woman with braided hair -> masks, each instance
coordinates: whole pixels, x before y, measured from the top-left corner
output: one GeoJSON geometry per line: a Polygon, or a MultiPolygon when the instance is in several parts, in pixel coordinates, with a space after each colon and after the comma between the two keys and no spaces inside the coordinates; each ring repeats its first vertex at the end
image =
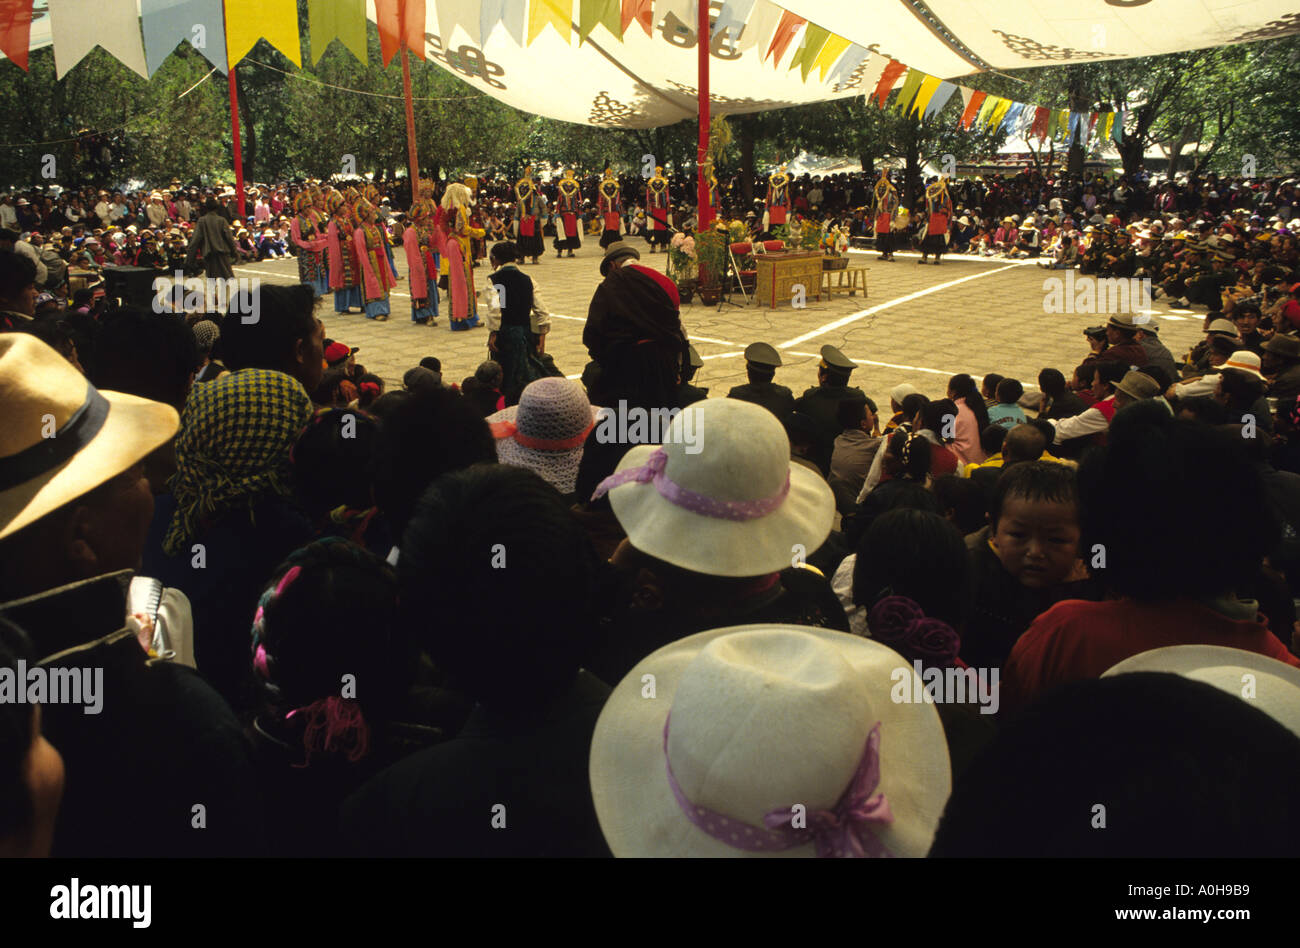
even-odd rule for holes
{"type": "Polygon", "coordinates": [[[388,242],[383,225],[377,220],[375,208],[369,201],[363,198],[356,205],[354,223],[354,241],[359,261],[364,303],[364,311],[367,318],[382,321],[388,320],[390,314],[389,293],[397,281],[397,276],[388,256],[388,242]]]}
{"type": "Polygon", "coordinates": [[[408,276],[412,305],[412,321],[419,324],[436,326],[439,306],[438,282],[441,260],[441,252],[436,242],[433,203],[430,199],[422,198],[412,205],[408,215],[409,223],[403,234],[403,243],[408,266],[408,276]]]}
{"type": "Polygon", "coordinates": [[[251,629],[251,665],[260,690],[259,709],[250,729],[266,804],[272,856],[338,855],[337,812],[342,800],[371,776],[412,751],[433,744],[464,721],[470,704],[450,692],[439,692],[440,713],[413,713],[412,687],[418,672],[418,651],[408,626],[397,618],[397,580],[392,568],[377,556],[350,542],[334,537],[317,540],[291,553],[274,571],[260,599],[251,629]]]}
{"type": "Polygon", "coordinates": [[[323,231],[315,207],[318,195],[309,190],[304,190],[295,197],[294,206],[296,213],[290,226],[292,241],[297,257],[300,282],[311,286],[317,298],[329,291],[329,278],[326,260],[329,239],[323,231]]]}
{"type": "Polygon", "coordinates": [[[326,200],[331,219],[326,227],[329,285],[334,294],[334,309],[337,314],[351,313],[353,305],[361,309],[363,305],[359,283],[359,266],[353,240],[354,226],[351,220],[350,207],[344,193],[334,190],[326,200]]]}

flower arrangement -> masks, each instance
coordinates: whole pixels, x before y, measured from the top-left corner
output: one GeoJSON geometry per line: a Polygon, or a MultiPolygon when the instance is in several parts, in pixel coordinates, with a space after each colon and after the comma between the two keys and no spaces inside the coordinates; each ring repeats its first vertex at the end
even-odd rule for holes
{"type": "Polygon", "coordinates": [[[839,226],[828,220],[823,228],[821,238],[821,251],[828,256],[838,256],[847,250],[849,246],[849,242],[839,226]]]}
{"type": "Polygon", "coordinates": [[[668,251],[669,257],[669,276],[679,281],[696,277],[698,270],[698,264],[695,238],[677,231],[670,240],[668,251]]]}

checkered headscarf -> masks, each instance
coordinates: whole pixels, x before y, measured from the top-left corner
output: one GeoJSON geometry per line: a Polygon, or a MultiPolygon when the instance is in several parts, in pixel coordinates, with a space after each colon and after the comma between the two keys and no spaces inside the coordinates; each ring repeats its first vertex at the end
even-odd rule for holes
{"type": "Polygon", "coordinates": [[[296,379],[278,371],[246,368],[194,386],[187,401],[176,445],[178,470],[169,483],[178,505],[163,542],[164,552],[174,556],[193,540],[201,524],[221,513],[238,508],[249,508],[267,493],[287,496],[291,491],[288,465],[291,448],[312,414],[311,401],[296,379]]]}

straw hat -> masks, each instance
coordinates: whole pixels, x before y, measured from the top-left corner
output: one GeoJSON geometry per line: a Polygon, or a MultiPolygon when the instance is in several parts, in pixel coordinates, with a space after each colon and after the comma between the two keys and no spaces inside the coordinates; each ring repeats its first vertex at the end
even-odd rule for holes
{"type": "Polygon", "coordinates": [[[1220,368],[1240,371],[1253,376],[1262,381],[1265,380],[1261,370],[1261,357],[1251,350],[1239,350],[1232,353],[1220,368]]]}
{"type": "Polygon", "coordinates": [[[60,353],[25,332],[0,335],[0,403],[6,406],[6,423],[0,426],[0,540],[20,530],[125,471],[176,434],[179,426],[178,413],[168,405],[121,393],[97,391],[60,353]],[[46,425],[53,419],[53,437],[46,425]]]}
{"type": "Polygon", "coordinates": [[[487,419],[495,439],[499,463],[531,469],[564,495],[571,494],[574,490],[585,442],[596,421],[597,411],[591,406],[583,384],[560,377],[548,377],[534,381],[524,388],[519,403],[492,414],[487,419]]]}
{"type": "Polygon", "coordinates": [[[1167,672],[1208,684],[1238,697],[1272,717],[1300,737],[1300,670],[1275,659],[1253,652],[1220,646],[1204,645],[1180,645],[1153,649],[1127,658],[1103,673],[1102,678],[1135,672],[1167,672]]]}
{"type": "Polygon", "coordinates": [[[608,492],[612,509],[634,548],[683,569],[718,576],[743,577],[766,575],[788,567],[797,545],[808,551],[817,549],[829,534],[835,513],[834,495],[819,474],[790,460],[789,441],[781,422],[764,407],[737,399],[707,399],[688,406],[667,425],[662,445],[636,445],[627,452],[613,475],[598,486],[596,497],[608,492]]]}
{"type": "Polygon", "coordinates": [[[787,625],[749,625],[702,632],[672,643],[642,660],[612,691],[594,730],[589,765],[593,802],[606,840],[615,856],[792,857],[839,854],[831,845],[861,845],[860,854],[922,857],[927,853],[951,788],[951,769],[943,727],[933,703],[892,701],[891,690],[905,679],[916,696],[924,686],[904,657],[876,641],[825,629],[787,625]],[[866,819],[850,820],[844,833],[815,833],[833,812],[842,817],[850,807],[866,819]],[[654,701],[642,696],[648,674],[654,676],[654,701]],[[803,806],[807,830],[795,829],[797,806],[803,806]]]}

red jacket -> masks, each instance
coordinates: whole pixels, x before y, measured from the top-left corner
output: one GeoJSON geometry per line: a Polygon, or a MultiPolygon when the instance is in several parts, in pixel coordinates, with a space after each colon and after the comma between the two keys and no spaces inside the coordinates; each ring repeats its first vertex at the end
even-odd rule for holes
{"type": "Polygon", "coordinates": [[[1183,644],[1217,645],[1255,652],[1300,668],[1300,662],[1268,628],[1267,619],[1261,615],[1253,620],[1233,620],[1196,601],[1142,603],[1129,599],[1098,602],[1064,600],[1041,614],[1015,644],[1005,665],[1001,689],[1001,709],[1018,709],[1059,685],[1072,681],[1096,678],[1122,660],[1150,649],[1183,644]]]}

